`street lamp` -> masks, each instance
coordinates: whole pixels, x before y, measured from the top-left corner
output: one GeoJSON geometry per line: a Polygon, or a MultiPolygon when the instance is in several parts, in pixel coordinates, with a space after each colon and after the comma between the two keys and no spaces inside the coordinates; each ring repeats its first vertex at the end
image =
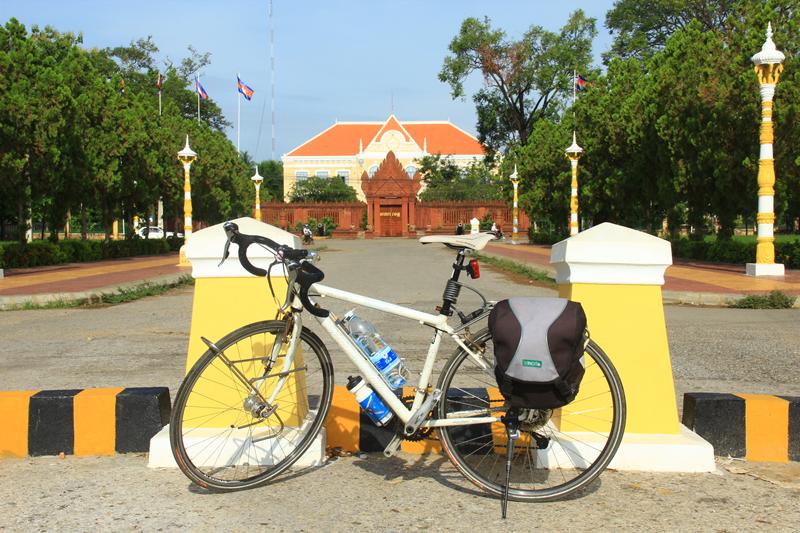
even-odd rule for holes
{"type": "Polygon", "coordinates": [[[185,147],[178,153],[178,159],[183,164],[184,172],[184,244],[181,246],[179,266],[187,266],[191,264],[186,260],[185,249],[192,232],[192,205],[191,198],[190,169],[192,162],[196,159],[197,155],[189,146],[189,140],[187,134],[185,147]]]}
{"type": "Polygon", "coordinates": [[[758,176],[758,198],[756,263],[747,263],[746,274],[752,276],[784,276],[784,265],[775,263],[774,250],[774,191],[775,177],[773,151],[773,142],[774,136],[772,119],[773,99],[776,85],[783,68],[784,54],[777,49],[772,39],[771,23],[768,23],[765,41],[760,52],[751,57],[760,86],[762,109],[762,120],[760,130],[760,152],[758,176]]]}
{"type": "Polygon", "coordinates": [[[518,187],[519,181],[516,164],[514,167],[514,172],[510,175],[510,179],[513,185],[513,219],[512,240],[512,244],[518,244],[518,227],[519,221],[518,214],[518,187]]]}
{"type": "Polygon", "coordinates": [[[263,180],[263,177],[259,175],[257,164],[255,167],[255,175],[251,179],[255,186],[255,219],[261,222],[260,192],[260,187],[263,180]]]}
{"type": "Polygon", "coordinates": [[[572,174],[571,187],[570,214],[569,229],[570,227],[570,236],[575,235],[579,232],[578,219],[578,209],[579,205],[578,198],[578,162],[583,150],[576,142],[576,135],[574,130],[572,144],[565,150],[566,156],[570,161],[572,174]]]}

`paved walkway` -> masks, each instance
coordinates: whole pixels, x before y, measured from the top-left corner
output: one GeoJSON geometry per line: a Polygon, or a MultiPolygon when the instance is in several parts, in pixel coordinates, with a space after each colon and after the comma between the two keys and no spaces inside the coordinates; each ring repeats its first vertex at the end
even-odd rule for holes
{"type": "Polygon", "coordinates": [[[173,281],[191,272],[191,267],[178,267],[178,253],[172,253],[167,255],[127,258],[86,263],[74,263],[22,269],[6,269],[0,281],[0,309],[32,301],[38,303],[63,299],[77,299],[96,294],[114,292],[118,289],[148,282],[163,283],[173,281]]]}
{"type": "MultiPolygon", "coordinates": [[[[709,263],[676,259],[673,265],[667,268],[665,275],[664,298],[666,302],[714,305],[726,304],[727,300],[749,294],[757,294],[777,290],[793,295],[800,295],[800,271],[789,269],[784,277],[755,278],[745,275],[745,265],[709,263]]],[[[508,243],[490,243],[485,250],[489,254],[503,257],[554,273],[554,269],[550,266],[550,246],[525,244],[515,245],[508,243]]]]}
{"type": "MultiPolygon", "coordinates": [[[[23,269],[6,269],[4,278],[0,279],[0,309],[30,301],[43,302],[61,299],[80,298],[146,282],[166,282],[175,280],[191,271],[190,267],[179,267],[177,253],[164,256],[151,256],[23,269]]],[[[724,305],[731,299],[745,295],[779,290],[791,295],[800,295],[800,271],[787,271],[785,278],[755,278],[744,275],[744,266],[676,260],[675,264],[668,268],[665,275],[664,298],[666,302],[702,305],[724,305]]],[[[484,252],[554,272],[549,263],[550,247],[542,245],[513,245],[509,243],[490,243],[484,252]]]]}

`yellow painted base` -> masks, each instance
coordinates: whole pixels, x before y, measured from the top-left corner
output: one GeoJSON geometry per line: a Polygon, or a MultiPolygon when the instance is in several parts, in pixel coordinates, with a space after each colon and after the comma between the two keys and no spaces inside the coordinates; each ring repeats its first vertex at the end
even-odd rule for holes
{"type": "MultiPolygon", "coordinates": [[[[680,430],[660,286],[639,285],[559,284],[559,295],[581,303],[586,313],[591,336],[609,356],[620,375],[626,393],[627,413],[626,433],[678,434],[680,430]]],[[[580,394],[574,403],[591,395],[589,388],[582,385],[580,394]]],[[[565,424],[570,406],[563,410],[565,424]]],[[[588,374],[582,382],[591,383],[592,377],[588,374]]],[[[588,400],[579,403],[584,410],[588,400]]]]}
{"type": "MultiPolygon", "coordinates": [[[[200,337],[216,342],[229,333],[250,323],[274,319],[277,308],[264,278],[248,277],[244,278],[201,278],[196,280],[195,286],[189,344],[186,365],[187,373],[207,349],[200,337]]],[[[241,406],[242,398],[246,396],[244,384],[234,378],[232,372],[220,362],[205,370],[202,380],[197,383],[189,399],[184,420],[196,420],[196,427],[225,427],[232,424],[241,425],[243,413],[241,406]],[[218,414],[211,420],[203,420],[203,408],[208,412],[218,410],[220,404],[232,406],[226,418],[218,414]]],[[[231,360],[242,360],[235,367],[250,380],[263,376],[264,368],[261,359],[271,353],[275,337],[271,335],[252,339],[247,343],[242,343],[228,349],[226,353],[231,360]]],[[[309,412],[308,399],[296,393],[305,390],[302,373],[289,375],[276,401],[280,418],[287,426],[298,427],[309,412]]],[[[282,301],[286,291],[286,279],[273,277],[273,287],[278,298],[282,301]]],[[[293,366],[303,366],[303,355],[298,347],[293,366]]],[[[266,385],[260,388],[261,393],[266,399],[273,391],[271,386],[266,385]]]]}

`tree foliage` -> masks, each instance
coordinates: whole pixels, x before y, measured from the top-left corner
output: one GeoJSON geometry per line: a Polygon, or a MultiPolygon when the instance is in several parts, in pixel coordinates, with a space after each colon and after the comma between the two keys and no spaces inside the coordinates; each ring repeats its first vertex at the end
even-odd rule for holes
{"type": "MultiPolygon", "coordinates": [[[[162,91],[163,113],[159,117],[156,82],[158,71],[155,55],[159,50],[151,38],[140,39],[126,46],[103,50],[83,48],[80,36],[34,26],[30,30],[13,18],[0,28],[0,141],[0,219],[19,225],[19,239],[24,240],[25,223],[32,214],[54,231],[64,227],[68,213],[98,218],[109,233],[113,219],[123,217],[130,222],[135,214],[153,214],[161,197],[167,218],[182,214],[184,176],[176,157],[188,132],[199,160],[192,167],[193,205],[196,218],[211,223],[249,211],[253,195],[248,170],[222,131],[227,124],[218,107],[210,100],[203,103],[203,121],[197,124],[194,93],[184,72],[168,66],[161,72],[167,75],[162,91]]],[[[209,56],[200,54],[200,59],[190,58],[193,66],[205,66],[209,56]]]]}
{"type": "Polygon", "coordinates": [[[775,43],[786,55],[784,72],[776,88],[774,109],[776,189],[775,208],[778,224],[800,218],[800,160],[796,148],[800,143],[800,75],[797,55],[800,51],[800,20],[797,0],[649,0],[642,2],[618,1],[608,15],[607,22],[616,38],[612,49],[605,57],[608,70],[587,75],[591,85],[581,92],[574,109],[562,105],[534,121],[526,142],[514,142],[507,150],[499,172],[506,177],[516,163],[520,175],[520,203],[542,230],[561,232],[567,229],[571,168],[564,154],[574,130],[584,151],[579,164],[580,216],[586,226],[608,221],[656,232],[665,218],[672,233],[688,222],[697,237],[712,230],[722,239],[730,237],[736,224],[755,222],[759,149],[760,99],[751,56],[761,49],[768,20],[773,24],[775,43]]]}
{"type": "Polygon", "coordinates": [[[425,189],[418,195],[422,201],[459,201],[482,200],[496,200],[503,198],[503,184],[499,182],[499,178],[492,174],[490,166],[483,162],[476,162],[465,168],[459,166],[450,159],[437,154],[426,156],[417,161],[422,181],[425,185],[425,189]]]}
{"type": "Polygon", "coordinates": [[[357,201],[357,194],[354,188],[344,183],[339,177],[325,178],[315,176],[311,176],[303,180],[296,182],[289,194],[290,202],[353,202],[357,201]]]}
{"type": "Polygon", "coordinates": [[[514,143],[525,144],[537,120],[555,117],[566,96],[572,94],[572,73],[574,68],[584,73],[591,61],[592,40],[596,34],[595,19],[586,17],[582,10],[576,10],[557,34],[533,24],[519,40],[509,40],[502,30],[493,28],[489,19],[464,19],[458,35],[449,44],[450,55],[446,57],[439,75],[440,80],[450,85],[453,98],[464,97],[464,81],[473,73],[478,72],[483,76],[485,86],[473,96],[478,116],[477,127],[480,141],[493,153],[505,149],[514,143]]]}
{"type": "Polygon", "coordinates": [[[605,24],[614,38],[611,50],[603,56],[608,60],[614,57],[626,58],[635,57],[645,60],[655,52],[663,49],[672,34],[687,27],[693,20],[705,31],[720,31],[724,29],[726,22],[739,2],[735,0],[617,0],[612,8],[606,15],[605,24]]]}

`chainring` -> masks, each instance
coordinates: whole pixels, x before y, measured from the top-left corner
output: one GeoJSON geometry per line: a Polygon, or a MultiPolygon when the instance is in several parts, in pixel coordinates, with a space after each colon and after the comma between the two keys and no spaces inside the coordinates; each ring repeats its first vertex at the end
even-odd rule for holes
{"type": "MultiPolygon", "coordinates": [[[[424,440],[430,439],[434,431],[434,428],[428,427],[419,427],[415,433],[411,435],[405,435],[404,430],[405,424],[396,417],[395,420],[395,428],[396,434],[401,436],[404,440],[412,442],[418,442],[424,440]]],[[[410,409],[413,403],[414,396],[405,396],[400,399],[406,407],[410,409]]]]}

